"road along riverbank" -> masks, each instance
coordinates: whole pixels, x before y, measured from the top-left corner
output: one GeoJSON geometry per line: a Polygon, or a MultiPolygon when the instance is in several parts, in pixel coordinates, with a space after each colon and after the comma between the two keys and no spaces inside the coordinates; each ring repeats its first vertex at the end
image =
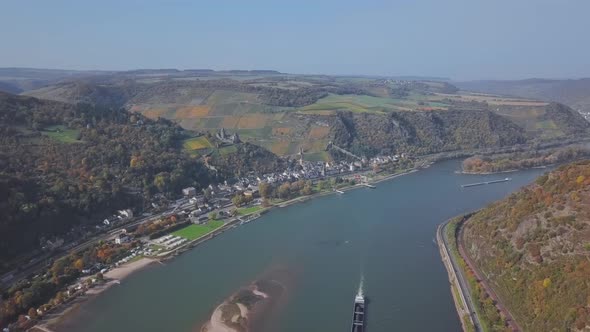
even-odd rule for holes
{"type": "Polygon", "coordinates": [[[463,332],[474,331],[478,332],[482,331],[480,322],[476,312],[475,305],[470,295],[468,286],[462,271],[449,247],[446,235],[448,225],[451,219],[438,226],[436,236],[437,242],[443,263],[448,273],[451,290],[456,309],[462,324],[463,332]]]}
{"type": "Polygon", "coordinates": [[[448,220],[439,226],[437,230],[437,239],[442,260],[449,275],[449,279],[455,300],[456,309],[460,317],[464,331],[481,331],[488,330],[484,327],[489,325],[484,316],[481,316],[481,299],[476,299],[477,295],[472,295],[472,285],[474,280],[494,302],[494,305],[505,319],[506,327],[515,332],[521,331],[509,310],[505,307],[473,261],[466,253],[462,240],[462,236],[463,226],[476,211],[468,214],[448,220]],[[472,279],[470,283],[467,273],[469,273],[472,279]],[[454,288],[459,292],[455,292],[454,288]],[[455,299],[459,296],[459,300],[455,299]]]}

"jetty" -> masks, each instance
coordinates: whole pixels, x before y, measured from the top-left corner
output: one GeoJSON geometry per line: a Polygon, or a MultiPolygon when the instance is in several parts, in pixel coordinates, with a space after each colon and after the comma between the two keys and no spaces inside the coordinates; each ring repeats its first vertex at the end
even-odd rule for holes
{"type": "Polygon", "coordinates": [[[513,179],[509,178],[503,178],[505,179],[494,180],[481,182],[466,184],[461,185],[462,188],[478,186],[490,184],[500,183],[510,181],[513,179]]]}
{"type": "Polygon", "coordinates": [[[375,189],[376,187],[376,186],[366,183],[362,183],[362,185],[372,189],[375,189]]]}

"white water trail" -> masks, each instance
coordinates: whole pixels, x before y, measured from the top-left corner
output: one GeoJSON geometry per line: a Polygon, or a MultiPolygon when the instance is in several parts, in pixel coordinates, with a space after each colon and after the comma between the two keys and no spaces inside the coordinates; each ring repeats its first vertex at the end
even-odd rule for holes
{"type": "Polygon", "coordinates": [[[363,295],[364,289],[364,274],[361,270],[361,277],[359,285],[359,288],[357,294],[359,296],[364,297],[364,293],[363,295]]]}

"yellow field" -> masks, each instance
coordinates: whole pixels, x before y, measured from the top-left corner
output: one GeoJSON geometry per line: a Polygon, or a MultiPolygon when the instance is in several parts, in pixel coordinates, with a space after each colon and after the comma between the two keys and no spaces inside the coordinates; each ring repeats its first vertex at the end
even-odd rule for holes
{"type": "Polygon", "coordinates": [[[290,134],[292,129],[288,127],[275,127],[277,128],[272,128],[272,135],[275,136],[289,135],[290,134]]]}
{"type": "Polygon", "coordinates": [[[531,119],[535,119],[540,117],[545,113],[545,109],[534,108],[530,108],[532,109],[518,109],[510,111],[502,112],[496,112],[499,114],[503,116],[505,116],[517,119],[524,119],[522,120],[531,119]]]}
{"type": "Polygon", "coordinates": [[[272,144],[271,149],[272,152],[278,155],[284,155],[288,153],[288,151],[290,143],[289,141],[277,141],[272,144]]]}
{"type": "Polygon", "coordinates": [[[260,114],[251,114],[253,115],[249,115],[243,116],[241,117],[238,124],[238,128],[243,129],[256,129],[265,127],[268,121],[268,117],[266,115],[260,114]]]}
{"type": "Polygon", "coordinates": [[[133,105],[130,109],[129,111],[132,112],[142,112],[145,108],[144,106],[138,105],[133,105]]]}
{"type": "Polygon", "coordinates": [[[175,114],[176,119],[193,118],[197,118],[204,117],[208,115],[210,110],[210,106],[204,105],[202,106],[188,106],[182,107],[177,110],[175,114]]]}
{"type": "Polygon", "coordinates": [[[188,139],[183,142],[183,147],[187,150],[196,150],[213,147],[209,141],[208,141],[206,137],[202,136],[200,137],[188,139]]]}
{"type": "Polygon", "coordinates": [[[147,117],[152,119],[156,119],[159,117],[161,117],[168,112],[168,109],[164,108],[151,108],[142,112],[143,115],[147,117]]]}
{"type": "Polygon", "coordinates": [[[316,126],[312,127],[309,134],[309,138],[312,139],[321,139],[327,137],[330,131],[330,127],[319,126],[316,126]]]}

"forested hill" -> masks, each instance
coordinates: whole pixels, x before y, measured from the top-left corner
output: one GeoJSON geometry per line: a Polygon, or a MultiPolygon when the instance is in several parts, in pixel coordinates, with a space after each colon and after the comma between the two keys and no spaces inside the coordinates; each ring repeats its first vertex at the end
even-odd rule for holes
{"type": "MultiPolygon", "coordinates": [[[[303,149],[308,160],[328,162],[347,157],[327,148],[330,141],[356,155],[370,157],[380,154],[409,154],[413,156],[445,152],[460,153],[484,150],[488,153],[521,144],[534,145],[559,144],[565,141],[577,141],[588,137],[590,125],[580,114],[564,105],[540,101],[463,93],[449,83],[434,81],[408,81],[391,79],[317,76],[271,75],[225,76],[198,74],[187,76],[179,72],[167,71],[158,77],[153,71],[146,76],[139,72],[130,72],[92,76],[67,80],[35,90],[27,91],[26,95],[74,104],[85,103],[107,108],[124,108],[131,112],[138,112],[152,119],[163,118],[173,121],[186,129],[215,135],[222,128],[232,133],[238,133],[241,140],[267,150],[281,157],[292,157],[303,149]]],[[[272,167],[274,158],[260,150],[260,156],[269,162],[241,162],[243,156],[255,155],[252,146],[237,150],[245,154],[212,156],[211,164],[226,173],[222,166],[229,162],[234,174],[243,173],[238,164],[246,170],[263,172],[272,167]]],[[[203,156],[212,153],[209,141],[193,154],[203,156]]],[[[223,149],[224,153],[233,150],[223,149]]]]}
{"type": "Polygon", "coordinates": [[[401,151],[409,152],[413,154],[425,154],[446,151],[454,151],[467,149],[496,148],[524,143],[528,140],[522,128],[505,118],[486,110],[447,110],[439,111],[392,112],[388,115],[344,113],[340,113],[332,127],[335,143],[362,155],[371,155],[382,152],[401,151]]]}
{"type": "Polygon", "coordinates": [[[182,152],[180,145],[185,131],[168,121],[160,119],[156,121],[118,109],[104,109],[81,105],[74,105],[0,93],[0,260],[37,246],[38,237],[61,233],[85,221],[95,223],[118,208],[136,207],[141,209],[157,193],[178,193],[181,187],[193,185],[198,188],[208,185],[212,176],[201,163],[182,152]]]}
{"type": "Polygon", "coordinates": [[[477,213],[465,222],[463,239],[468,253],[478,267],[491,281],[492,286],[525,331],[576,331],[587,330],[590,325],[590,310],[589,305],[590,293],[590,160],[564,166],[537,179],[535,183],[477,213]]]}
{"type": "Polygon", "coordinates": [[[218,151],[214,151],[207,157],[209,164],[215,167],[221,177],[226,178],[231,178],[244,176],[254,171],[255,173],[260,175],[274,172],[285,169],[289,161],[280,158],[271,152],[259,146],[248,143],[240,143],[226,148],[230,149],[235,148],[232,153],[221,153],[218,151]]]}

